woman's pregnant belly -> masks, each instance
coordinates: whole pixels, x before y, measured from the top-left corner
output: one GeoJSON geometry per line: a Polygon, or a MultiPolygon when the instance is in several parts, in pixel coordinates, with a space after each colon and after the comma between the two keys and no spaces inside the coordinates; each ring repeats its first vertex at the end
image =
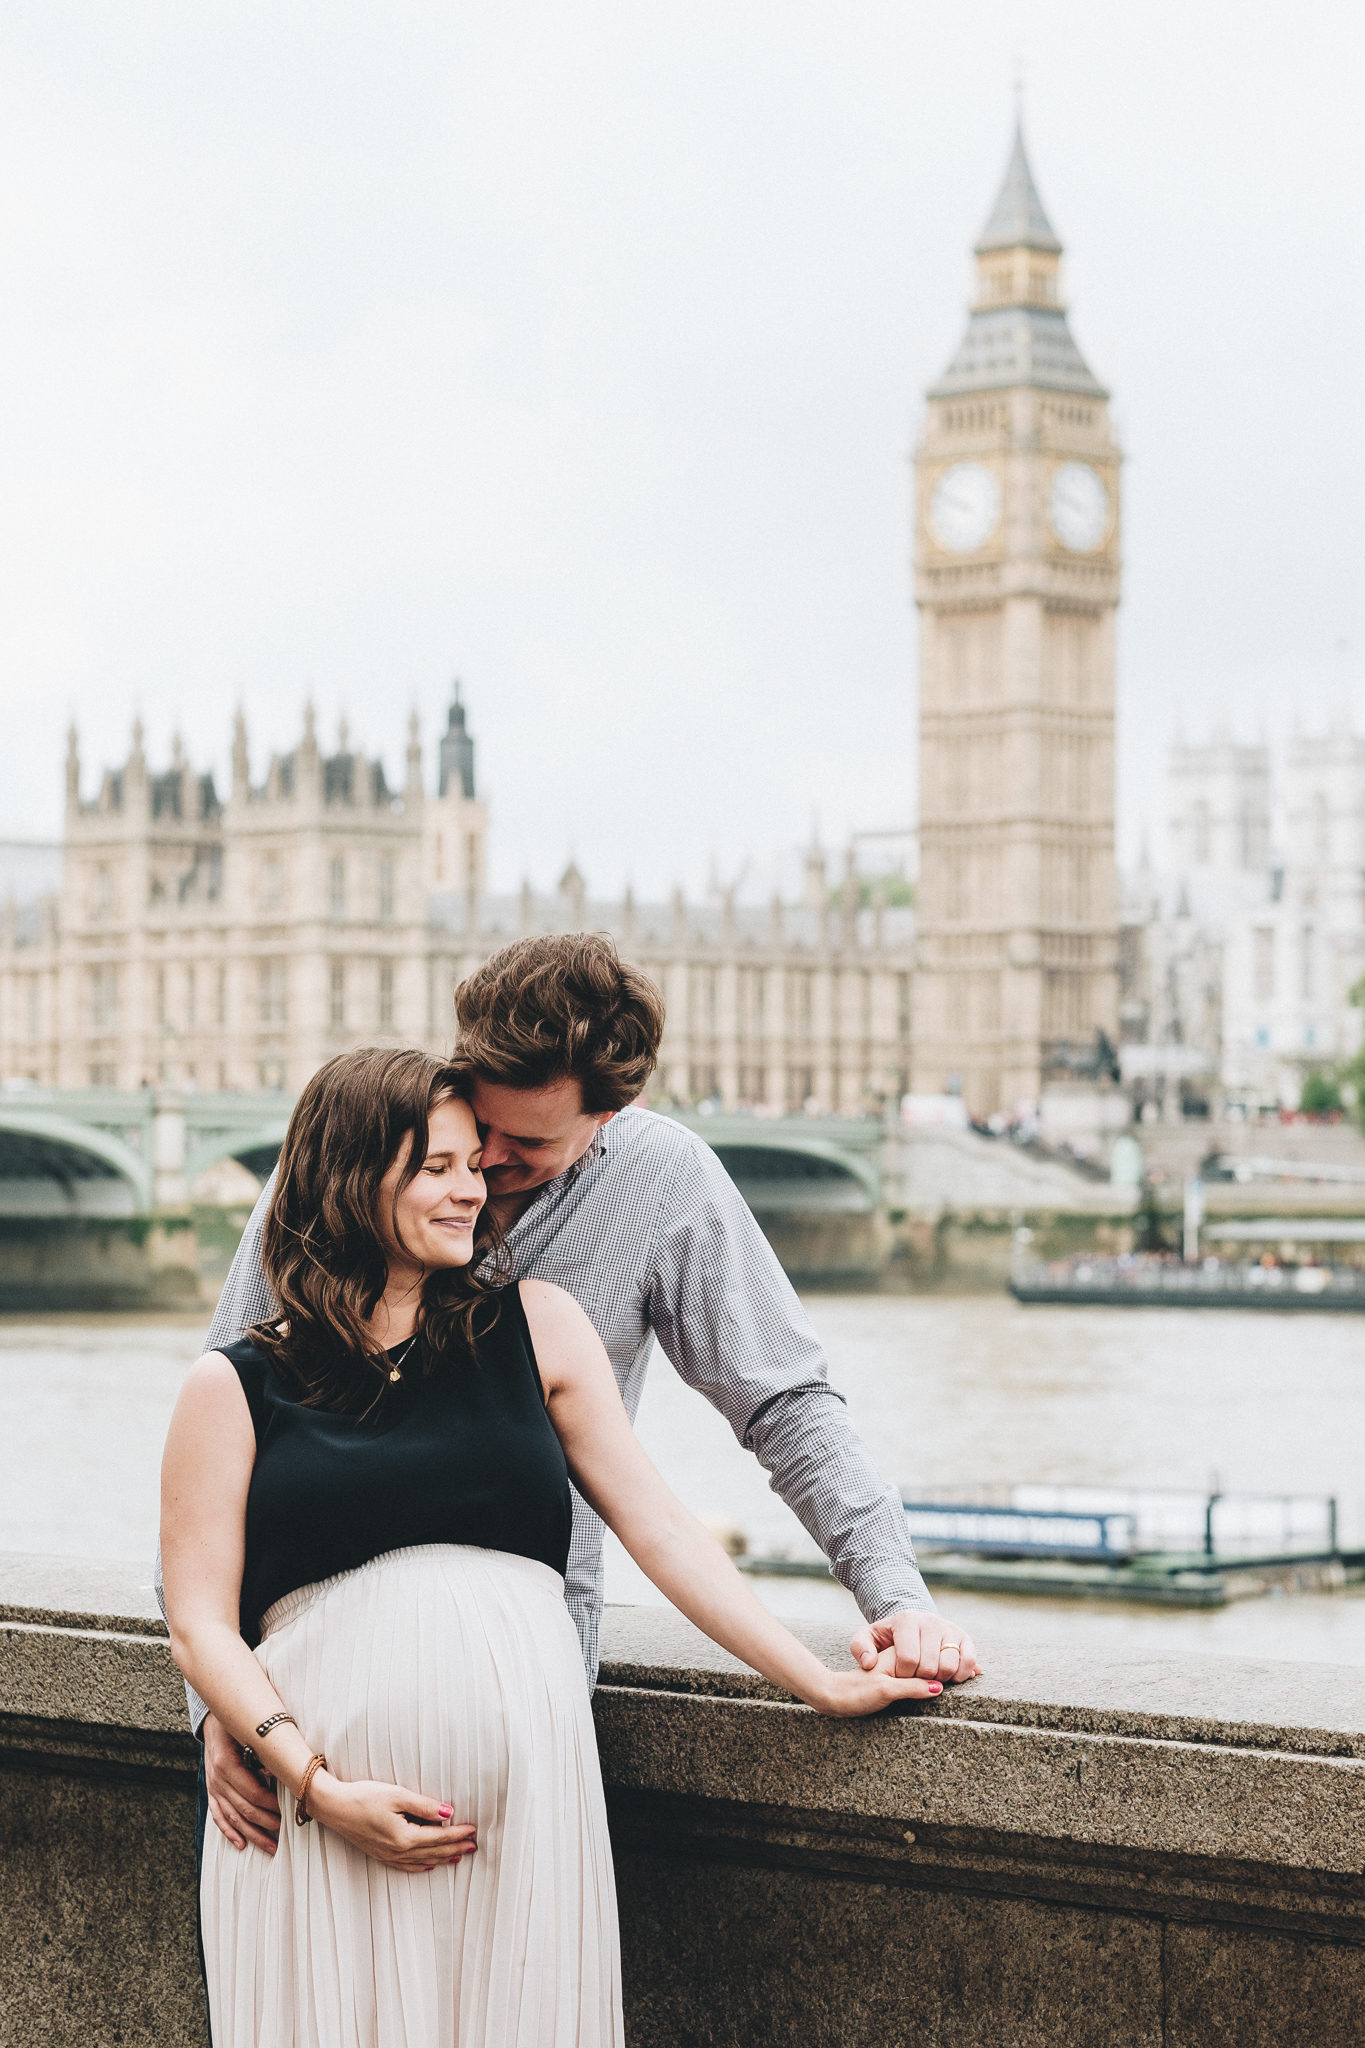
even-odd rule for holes
{"type": "Polygon", "coordinates": [[[509,1793],[526,1786],[544,1761],[546,1688],[576,1687],[587,1711],[586,1687],[577,1638],[564,1606],[560,1577],[534,1560],[460,1546],[431,1546],[387,1554],[358,1569],[286,1597],[266,1617],[267,1631],[256,1655],[309,1743],[341,1778],[389,1781],[454,1806],[456,1820],[477,1822],[482,1849],[490,1848],[509,1793]]]}

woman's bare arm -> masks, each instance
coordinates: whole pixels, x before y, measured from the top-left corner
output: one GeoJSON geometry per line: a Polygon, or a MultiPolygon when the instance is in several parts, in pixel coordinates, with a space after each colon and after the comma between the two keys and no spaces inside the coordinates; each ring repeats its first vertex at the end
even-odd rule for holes
{"type": "MultiPolygon", "coordinates": [[[[161,1539],[165,1596],[173,1657],[185,1677],[238,1742],[253,1747],[267,1770],[297,1795],[314,1750],[306,1732],[287,1722],[260,1738],[255,1729],[275,1714],[289,1711],[240,1633],[239,1610],[245,1550],[246,1500],[255,1458],[254,1430],[245,1397],[233,1366],[219,1353],[208,1353],[190,1369],[176,1403],[163,1456],[161,1539]]],[[[451,1809],[400,1786],[341,1782],[328,1770],[318,1770],[309,1789],[309,1810],[369,1854],[402,1869],[427,1869],[468,1852],[475,1846],[472,1825],[452,1825],[451,1809]]]]}
{"type": "Polygon", "coordinates": [[[856,1715],[874,1712],[896,1700],[929,1697],[943,1689],[937,1681],[894,1678],[885,1667],[890,1653],[884,1652],[874,1669],[833,1674],[761,1604],[718,1543],[674,1495],[635,1437],[602,1343],[586,1314],[566,1292],[544,1281],[530,1280],[519,1283],[552,1420],[577,1487],[657,1587],[709,1637],[777,1684],[825,1714],[856,1715]]]}
{"type": "Polygon", "coordinates": [[[174,1411],[163,1456],[161,1538],[166,1604],[173,1656],[182,1673],[238,1741],[253,1746],[271,1772],[294,1789],[312,1754],[299,1731],[286,1727],[257,1743],[256,1725],[286,1708],[240,1634],[238,1611],[244,1562],[246,1497],[255,1457],[254,1431],[247,1403],[235,1371],[220,1353],[208,1353],[190,1369],[174,1411]]]}

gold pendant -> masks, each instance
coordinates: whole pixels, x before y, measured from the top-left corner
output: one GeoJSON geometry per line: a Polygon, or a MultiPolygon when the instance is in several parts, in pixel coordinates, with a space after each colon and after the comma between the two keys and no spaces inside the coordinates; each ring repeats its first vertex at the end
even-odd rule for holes
{"type": "Polygon", "coordinates": [[[397,1383],[401,1381],[402,1374],[396,1366],[389,1370],[388,1377],[390,1383],[397,1383]]]}

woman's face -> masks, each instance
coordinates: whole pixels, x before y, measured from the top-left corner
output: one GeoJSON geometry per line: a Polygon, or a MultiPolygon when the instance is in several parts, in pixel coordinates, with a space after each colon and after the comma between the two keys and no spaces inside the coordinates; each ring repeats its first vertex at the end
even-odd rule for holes
{"type": "Polygon", "coordinates": [[[408,1162],[413,1140],[409,1137],[386,1173],[380,1187],[380,1233],[390,1257],[391,1268],[435,1268],[467,1265],[472,1258],[474,1224],[487,1195],[481,1171],[481,1142],[473,1114],[466,1101],[451,1098],[443,1101],[430,1113],[426,1155],[413,1180],[395,1197],[395,1189],[408,1162]],[[396,1218],[397,1239],[391,1226],[396,1218]]]}

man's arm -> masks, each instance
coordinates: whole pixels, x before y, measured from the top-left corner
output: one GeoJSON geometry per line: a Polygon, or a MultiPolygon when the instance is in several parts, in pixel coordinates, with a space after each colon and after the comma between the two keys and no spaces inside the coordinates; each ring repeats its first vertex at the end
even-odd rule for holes
{"type": "Polygon", "coordinates": [[[258,1197],[233,1259],[210,1328],[206,1349],[213,1350],[240,1339],[251,1326],[274,1314],[277,1304],[263,1272],[261,1249],[263,1229],[277,1180],[273,1172],[258,1197]]]}
{"type": "Polygon", "coordinates": [[[710,1150],[699,1147],[684,1158],[662,1205],[648,1303],[651,1324],[677,1372],[724,1415],[735,1435],[769,1472],[772,1486],[828,1556],[834,1576],[852,1592],[869,1622],[906,1610],[933,1611],[934,1603],[918,1570],[898,1494],[884,1483],[849,1418],[845,1402],[829,1385],[825,1354],[795,1291],[732,1181],[710,1150]]]}

